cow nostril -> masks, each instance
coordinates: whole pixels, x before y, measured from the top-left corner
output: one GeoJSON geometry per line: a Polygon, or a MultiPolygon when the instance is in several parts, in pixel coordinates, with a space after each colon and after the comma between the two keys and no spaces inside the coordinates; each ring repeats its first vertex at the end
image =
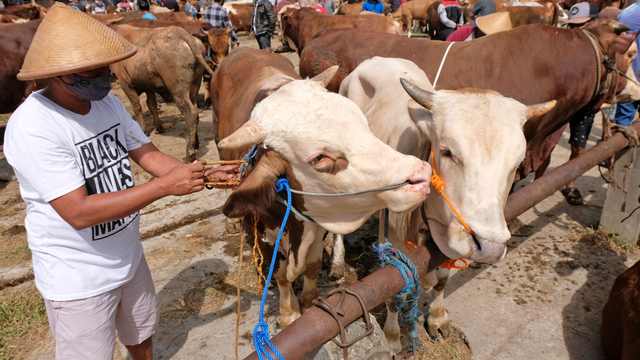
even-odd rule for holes
{"type": "Polygon", "coordinates": [[[472,235],[473,240],[475,243],[479,251],[483,251],[482,250],[481,246],[475,235],[472,235]]]}

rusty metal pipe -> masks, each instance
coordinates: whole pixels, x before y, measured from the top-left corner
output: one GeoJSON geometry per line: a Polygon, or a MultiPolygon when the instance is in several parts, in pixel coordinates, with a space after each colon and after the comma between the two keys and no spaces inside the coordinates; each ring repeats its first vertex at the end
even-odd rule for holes
{"type": "MultiPolygon", "coordinates": [[[[621,134],[616,134],[578,157],[551,171],[520,190],[510,195],[505,206],[505,217],[507,221],[515,218],[552,194],[596,165],[624,148],[628,145],[628,140],[621,134]]],[[[287,360],[298,360],[340,333],[336,321],[328,314],[319,308],[313,307],[273,338],[272,342],[287,360]]],[[[397,268],[386,266],[352,285],[348,288],[360,293],[368,309],[372,309],[399,292],[405,284],[397,268]]],[[[440,251],[434,243],[430,243],[409,253],[408,257],[414,262],[421,277],[449,260],[440,251]]],[[[362,316],[362,310],[357,300],[350,296],[345,298],[343,305],[345,316],[342,320],[344,324],[349,324],[362,316]]],[[[336,306],[340,295],[336,293],[326,301],[336,306]]],[[[255,352],[248,356],[244,360],[259,360],[255,352]]],[[[636,122],[632,127],[640,133],[640,122],[636,122]]]]}
{"type": "MultiPolygon", "coordinates": [[[[575,158],[547,173],[530,184],[510,195],[507,200],[504,213],[507,221],[512,220],[551,195],[556,191],[563,188],[569,182],[576,179],[593,167],[612,156],[623,149],[628,145],[628,141],[622,134],[618,133],[592,148],[575,158]]],[[[631,127],[640,133],[640,122],[635,122],[631,127]]]]}
{"type": "MultiPolygon", "coordinates": [[[[335,319],[329,314],[317,307],[312,307],[299,318],[271,339],[273,343],[286,360],[298,360],[337,335],[340,329],[335,319]]],[[[353,284],[348,288],[359,293],[363,299],[367,309],[372,309],[402,290],[404,283],[399,271],[394,266],[386,266],[381,269],[353,284]]],[[[409,253],[408,257],[414,262],[420,276],[421,276],[450,260],[440,252],[435,243],[431,242],[428,246],[419,248],[409,253]]],[[[352,296],[346,296],[342,306],[346,316],[341,320],[346,326],[362,316],[362,310],[357,300],[352,296]]],[[[341,294],[336,294],[328,298],[327,302],[336,306],[341,294]]],[[[244,360],[258,360],[258,355],[254,352],[244,360]]]]}

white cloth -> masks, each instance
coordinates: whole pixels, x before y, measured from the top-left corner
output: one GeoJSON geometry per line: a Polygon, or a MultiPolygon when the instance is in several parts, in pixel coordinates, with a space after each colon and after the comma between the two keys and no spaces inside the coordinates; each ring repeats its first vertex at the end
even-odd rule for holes
{"type": "Polygon", "coordinates": [[[91,103],[91,110],[86,116],[67,111],[37,92],[29,96],[10,118],[5,133],[4,153],[19,180],[21,194],[27,206],[26,227],[29,246],[32,252],[36,286],[46,299],[56,301],[78,300],[101,294],[118,287],[132,278],[143,255],[139,234],[139,216],[137,212],[120,220],[110,222],[77,231],[57,214],[49,202],[85,185],[89,194],[103,193],[131,188],[135,184],[127,152],[150,142],[117,98],[110,93],[104,100],[91,103]]]}

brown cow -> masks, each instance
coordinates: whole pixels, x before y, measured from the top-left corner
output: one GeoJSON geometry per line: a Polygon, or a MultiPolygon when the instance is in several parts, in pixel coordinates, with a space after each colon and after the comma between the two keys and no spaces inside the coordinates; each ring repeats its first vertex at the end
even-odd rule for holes
{"type": "Polygon", "coordinates": [[[39,19],[43,18],[47,11],[42,6],[35,4],[26,4],[24,5],[11,6],[0,9],[0,15],[13,15],[25,19],[32,20],[39,19]]]}
{"type": "Polygon", "coordinates": [[[173,26],[177,26],[182,28],[195,37],[202,41],[205,46],[208,45],[208,36],[205,34],[214,27],[208,22],[202,20],[188,21],[168,21],[160,20],[140,19],[136,19],[126,24],[128,25],[143,28],[155,28],[173,26]]]}
{"type": "Polygon", "coordinates": [[[223,6],[227,11],[231,22],[237,31],[251,31],[252,25],[252,19],[254,8],[253,3],[243,4],[237,4],[225,3],[223,6]]]}
{"type": "Polygon", "coordinates": [[[638,359],[640,352],[640,261],[617,277],[614,283],[607,302],[603,308],[602,317],[602,322],[600,330],[601,341],[604,352],[609,360],[631,360],[638,359]]]}
{"type": "Polygon", "coordinates": [[[340,1],[336,3],[336,13],[333,15],[358,15],[361,13],[363,4],[361,3],[348,3],[344,1],[340,1]]]}
{"type": "Polygon", "coordinates": [[[107,25],[115,24],[122,25],[127,24],[133,20],[142,18],[142,13],[137,11],[131,11],[127,12],[123,12],[111,14],[92,14],[86,13],[90,16],[107,25]]]}
{"type": "Polygon", "coordinates": [[[412,0],[404,3],[394,12],[392,13],[393,19],[403,26],[403,30],[411,34],[412,21],[416,20],[427,23],[428,18],[427,9],[437,0],[412,0]]]}
{"type": "Polygon", "coordinates": [[[224,215],[235,218],[244,217],[246,231],[253,235],[253,214],[259,214],[257,243],[265,255],[265,263],[269,263],[273,255],[277,256],[274,274],[280,294],[280,326],[287,326],[311,306],[312,300],[319,296],[316,281],[322,266],[323,238],[327,230],[338,233],[346,233],[356,230],[376,209],[387,205],[391,207],[412,208],[425,198],[427,185],[419,182],[431,173],[427,164],[413,157],[401,155],[377,139],[369,129],[363,114],[353,102],[339,95],[327,92],[322,86],[330,80],[335,67],[313,79],[302,80],[290,62],[279,55],[248,48],[240,48],[229,54],[215,74],[211,89],[214,99],[214,129],[219,119],[220,135],[225,138],[218,143],[220,159],[239,159],[253,145],[260,145],[254,166],[250,168],[242,183],[232,192],[223,208],[224,215]],[[274,249],[275,240],[286,208],[276,200],[275,183],[281,178],[287,179],[293,189],[326,193],[336,193],[358,189],[373,189],[408,180],[413,189],[406,191],[404,187],[392,191],[342,197],[322,198],[293,194],[292,205],[312,217],[316,222],[305,222],[293,214],[289,218],[280,249],[274,249]],[[304,286],[299,303],[290,284],[300,275],[304,275],[304,286]]]}
{"type": "Polygon", "coordinates": [[[123,90],[132,104],[137,122],[146,133],[151,132],[145,125],[138,95],[144,91],[147,95],[147,104],[154,117],[154,127],[158,133],[163,133],[164,129],[158,115],[155,93],[159,93],[165,100],[174,102],[180,111],[186,123],[187,136],[186,157],[187,163],[195,160],[196,155],[195,151],[198,147],[197,126],[198,122],[197,95],[204,70],[211,71],[203,57],[205,50],[203,44],[181,28],[173,27],[150,29],[145,29],[124,25],[111,27],[130,42],[138,46],[138,52],[132,57],[111,65],[111,71],[116,75],[123,90]]]}
{"type": "MultiPolygon", "coordinates": [[[[547,114],[525,124],[527,143],[526,157],[516,176],[515,182],[535,170],[537,177],[541,176],[547,167],[551,152],[561,136],[565,126],[573,116],[583,116],[588,111],[596,111],[606,100],[610,101],[616,92],[621,92],[627,84],[627,78],[607,71],[603,64],[597,64],[595,49],[582,29],[560,29],[551,26],[537,25],[528,25],[509,31],[501,32],[468,42],[456,43],[451,47],[437,84],[437,89],[458,89],[470,87],[490,89],[529,105],[557,99],[558,105],[547,114]],[[594,95],[597,83],[603,85],[599,93],[594,95]],[[597,79],[598,66],[602,75],[601,79],[597,79]]],[[[303,77],[312,76],[334,65],[340,65],[340,71],[328,87],[331,91],[338,91],[341,81],[364,60],[376,56],[402,58],[414,61],[426,74],[433,81],[449,43],[437,41],[429,41],[354,30],[328,31],[310,43],[302,54],[300,62],[300,73],[303,77]]],[[[611,20],[602,20],[587,24],[584,29],[594,34],[610,57],[626,52],[635,38],[635,34],[623,34],[629,27],[611,20]]],[[[618,63],[616,68],[626,74],[629,65],[618,63]]]]}
{"type": "Polygon", "coordinates": [[[331,28],[350,28],[361,29],[375,32],[401,35],[401,29],[390,17],[378,16],[372,16],[346,15],[337,17],[321,13],[309,8],[297,9],[287,9],[281,16],[282,21],[281,26],[284,37],[291,41],[288,44],[296,46],[299,56],[307,43],[313,38],[313,36],[321,30],[331,28]]]}
{"type": "Polygon", "coordinates": [[[0,15],[0,23],[23,23],[31,21],[27,19],[26,19],[13,15],[0,15]]]}
{"type": "MultiPolygon", "coordinates": [[[[229,54],[230,45],[231,43],[233,48],[236,44],[231,41],[231,34],[234,30],[230,28],[225,29],[221,28],[210,28],[206,34],[209,48],[208,63],[211,69],[215,71],[216,69],[221,63],[229,54]]],[[[205,91],[204,100],[207,106],[211,105],[210,90],[212,77],[209,73],[205,73],[203,79],[205,91]]]]}
{"type": "Polygon", "coordinates": [[[179,12],[169,11],[171,12],[158,13],[154,13],[154,16],[158,19],[156,20],[167,21],[195,21],[195,19],[189,14],[185,12],[179,12]]]}
{"type": "Polygon", "coordinates": [[[47,83],[45,79],[33,81],[19,81],[16,77],[23,63],[27,52],[36,31],[40,24],[41,20],[37,20],[22,24],[6,24],[0,25],[0,61],[0,113],[9,113],[14,111],[19,105],[31,92],[45,87],[47,83]]]}

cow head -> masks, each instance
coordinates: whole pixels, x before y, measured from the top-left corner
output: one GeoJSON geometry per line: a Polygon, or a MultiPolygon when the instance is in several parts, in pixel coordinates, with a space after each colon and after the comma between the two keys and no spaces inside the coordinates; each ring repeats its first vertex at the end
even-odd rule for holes
{"type": "Polygon", "coordinates": [[[631,102],[640,100],[640,87],[638,84],[636,76],[631,65],[637,54],[637,45],[634,41],[627,51],[621,54],[616,54],[616,63],[622,68],[627,68],[626,76],[630,79],[633,79],[637,81],[629,81],[628,78],[623,90],[615,95],[614,102],[623,103],[631,102]]]}
{"type": "Polygon", "coordinates": [[[337,70],[336,65],[313,79],[293,81],[282,86],[254,108],[250,120],[230,136],[220,141],[217,147],[227,150],[239,149],[261,143],[261,149],[257,163],[251,172],[228,199],[222,212],[229,217],[241,217],[258,210],[262,216],[275,200],[275,185],[278,178],[288,178],[292,188],[309,192],[331,193],[350,192],[380,188],[409,181],[409,185],[393,190],[374,192],[365,194],[333,197],[325,197],[310,195],[296,195],[293,199],[294,206],[315,220],[319,225],[332,232],[340,234],[353,232],[376,211],[386,207],[395,212],[409,211],[420,205],[428,193],[431,170],[429,164],[414,157],[400,154],[375,137],[368,127],[367,120],[359,108],[351,101],[337,94],[331,93],[324,88],[330,81],[337,70]]]}
{"type": "Polygon", "coordinates": [[[215,28],[211,27],[208,31],[201,30],[207,37],[207,41],[209,45],[210,49],[210,55],[213,62],[216,67],[219,66],[223,59],[227,57],[231,46],[232,41],[230,41],[233,30],[234,29],[230,27],[226,28],[215,28]]]}
{"type": "Polygon", "coordinates": [[[403,79],[402,85],[413,100],[409,100],[409,114],[418,127],[431,141],[435,161],[432,165],[445,184],[444,192],[474,234],[466,230],[442,195],[432,191],[426,202],[426,212],[432,236],[442,252],[452,258],[464,257],[478,262],[493,263],[502,259],[506,252],[506,242],[511,236],[504,218],[504,208],[516,171],[525,155],[526,143],[522,128],[527,119],[544,114],[555,106],[555,101],[528,106],[489,90],[470,89],[430,92],[422,89],[403,79]]]}
{"type": "MultiPolygon", "coordinates": [[[[638,34],[639,33],[625,33],[631,29],[628,25],[626,25],[613,20],[607,19],[605,20],[597,20],[586,24],[583,28],[596,36],[600,45],[609,58],[615,61],[616,69],[623,74],[627,74],[631,65],[632,58],[637,51],[632,51],[632,45],[638,34]]],[[[623,76],[613,72],[608,91],[598,105],[605,101],[611,101],[616,95],[620,94],[625,97],[631,97],[636,95],[640,90],[635,88],[636,84],[631,83],[623,76]],[[625,95],[621,94],[623,91],[625,95]]],[[[603,69],[601,83],[605,84],[610,83],[606,80],[607,74],[606,68],[602,65],[603,69]]],[[[635,75],[629,77],[635,80],[635,75]]]]}

